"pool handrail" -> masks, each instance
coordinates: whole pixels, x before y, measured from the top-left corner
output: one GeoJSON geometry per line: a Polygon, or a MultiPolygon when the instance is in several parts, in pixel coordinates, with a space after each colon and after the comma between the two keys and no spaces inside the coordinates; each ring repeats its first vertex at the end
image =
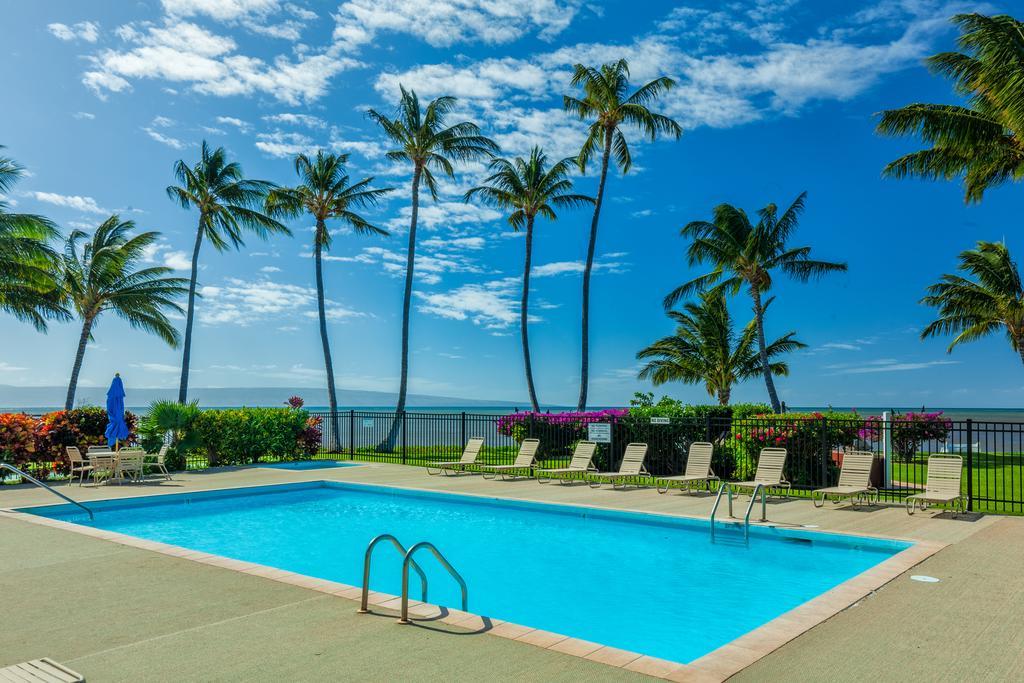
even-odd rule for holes
{"type": "Polygon", "coordinates": [[[422,541],[413,545],[407,552],[403,561],[402,572],[401,616],[397,623],[404,624],[411,623],[408,617],[408,588],[409,566],[414,562],[413,555],[418,551],[425,548],[431,551],[434,556],[458,583],[461,589],[462,605],[462,612],[468,611],[468,590],[466,582],[459,573],[433,544],[427,541],[422,541]]]}
{"type": "Polygon", "coordinates": [[[89,520],[94,520],[94,514],[88,507],[74,500],[50,486],[42,482],[23,471],[7,463],[0,463],[0,469],[6,469],[20,476],[24,479],[40,487],[49,491],[55,495],[85,511],[89,516],[89,520]]]}
{"type": "Polygon", "coordinates": [[[713,542],[715,535],[715,519],[722,497],[723,492],[728,492],[728,504],[729,516],[733,518],[733,490],[730,482],[722,482],[719,487],[710,517],[710,535],[713,542]]]}
{"type": "MultiPolygon", "coordinates": [[[[382,541],[390,541],[395,548],[402,554],[404,559],[408,554],[406,549],[392,534],[381,534],[370,541],[364,555],[364,562],[361,603],[358,613],[368,613],[368,601],[372,553],[375,547],[382,541]]],[[[412,565],[419,575],[421,580],[422,600],[426,602],[428,586],[426,575],[420,566],[413,560],[412,565]]],[[[403,586],[407,585],[407,581],[403,581],[403,586]]]]}
{"type": "Polygon", "coordinates": [[[744,522],[744,537],[749,538],[750,515],[756,499],[757,494],[760,490],[761,498],[761,518],[759,521],[763,522],[767,521],[766,514],[766,490],[764,484],[758,483],[755,487],[745,513],[744,522]]]}

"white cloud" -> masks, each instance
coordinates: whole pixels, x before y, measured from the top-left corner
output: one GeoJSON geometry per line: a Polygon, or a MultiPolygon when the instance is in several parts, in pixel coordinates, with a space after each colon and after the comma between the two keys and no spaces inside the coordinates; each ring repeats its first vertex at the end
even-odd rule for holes
{"type": "Polygon", "coordinates": [[[30,368],[17,366],[10,364],[5,361],[0,361],[0,372],[16,372],[25,371],[30,368]]]}
{"type": "Polygon", "coordinates": [[[162,0],[162,5],[168,14],[184,17],[204,15],[219,21],[231,21],[253,16],[263,16],[280,10],[280,0],[162,0]]]}
{"type": "Polygon", "coordinates": [[[232,126],[239,129],[240,132],[245,133],[252,129],[249,123],[236,117],[224,116],[217,116],[216,121],[221,124],[232,126]]]}
{"type": "Polygon", "coordinates": [[[48,30],[55,36],[61,40],[66,41],[82,40],[89,43],[95,43],[99,36],[99,25],[91,21],[85,21],[70,25],[59,23],[52,23],[47,25],[48,30]]]}
{"type": "Polygon", "coordinates": [[[260,268],[260,272],[267,273],[272,273],[281,272],[281,268],[274,266],[265,266],[260,268]]]}
{"type": "MultiPolygon", "coordinates": [[[[228,278],[222,286],[204,286],[199,290],[204,299],[197,308],[197,314],[201,322],[208,325],[227,324],[246,326],[269,319],[282,319],[298,315],[305,318],[316,317],[316,289],[269,280],[249,281],[237,278],[228,278]]],[[[328,318],[334,322],[367,315],[342,306],[336,302],[328,300],[326,304],[328,318]]]]}
{"type": "Polygon", "coordinates": [[[179,271],[187,271],[191,270],[191,262],[187,253],[179,250],[174,250],[167,241],[161,240],[147,246],[144,250],[142,258],[144,262],[158,264],[179,271]]]}
{"type": "Polygon", "coordinates": [[[73,118],[80,120],[92,120],[96,118],[94,114],[88,112],[80,111],[73,114],[73,118]]]}
{"type": "Polygon", "coordinates": [[[303,126],[311,128],[326,128],[326,122],[318,117],[306,114],[288,113],[281,113],[279,114],[264,116],[262,120],[272,123],[278,124],[303,126]]]}
{"type": "Polygon", "coordinates": [[[320,147],[314,143],[313,139],[306,135],[292,132],[274,131],[274,132],[257,134],[255,146],[260,150],[274,157],[292,157],[298,154],[315,154],[320,147]]]}
{"type": "Polygon", "coordinates": [[[824,366],[828,369],[835,370],[837,375],[878,373],[920,370],[941,366],[958,364],[960,361],[948,360],[943,360],[916,362],[903,362],[893,359],[881,359],[860,364],[844,364],[824,366]]]}
{"type": "Polygon", "coordinates": [[[102,214],[112,213],[107,209],[101,207],[97,204],[96,200],[89,196],[67,195],[63,195],[56,193],[35,191],[29,194],[37,200],[51,204],[68,208],[87,213],[102,214]]]}
{"type": "Polygon", "coordinates": [[[179,373],[181,371],[181,367],[162,363],[145,362],[141,363],[132,363],[131,366],[135,368],[139,368],[147,371],[160,373],[173,374],[179,373]]]}
{"type": "Polygon", "coordinates": [[[482,249],[486,245],[486,240],[482,237],[440,238],[439,236],[420,242],[420,246],[433,249],[444,248],[478,250],[482,249]]]}
{"type": "MultiPolygon", "coordinates": [[[[486,223],[502,218],[502,213],[489,207],[479,206],[456,201],[441,201],[427,204],[420,204],[418,216],[418,228],[429,230],[474,224],[486,223]]],[[[401,208],[398,216],[388,221],[387,226],[394,230],[402,230],[408,228],[411,218],[411,207],[407,205],[401,208]]]]}
{"type": "Polygon", "coordinates": [[[519,282],[518,278],[510,277],[490,281],[480,284],[466,284],[446,292],[425,293],[415,292],[418,302],[418,310],[427,314],[454,320],[471,320],[474,324],[491,331],[500,331],[517,323],[519,318],[518,290],[519,282]]]}
{"type": "MultiPolygon", "coordinates": [[[[532,275],[539,278],[575,273],[583,273],[586,264],[582,261],[560,261],[543,264],[533,268],[532,275]]],[[[596,259],[593,265],[592,272],[604,271],[615,274],[627,272],[629,264],[618,260],[627,254],[621,253],[606,254],[596,259]]]]}
{"type": "Polygon", "coordinates": [[[143,127],[142,129],[152,139],[162,144],[178,150],[185,148],[186,144],[178,139],[164,134],[151,127],[143,127]]]}
{"type": "Polygon", "coordinates": [[[169,268],[176,270],[183,271],[191,270],[191,261],[187,253],[183,251],[168,251],[164,256],[164,265],[169,268]]]}

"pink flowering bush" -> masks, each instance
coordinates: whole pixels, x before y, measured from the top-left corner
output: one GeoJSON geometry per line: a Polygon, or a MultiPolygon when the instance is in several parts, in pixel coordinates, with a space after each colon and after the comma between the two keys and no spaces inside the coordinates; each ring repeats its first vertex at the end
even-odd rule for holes
{"type": "Polygon", "coordinates": [[[608,422],[614,425],[628,414],[628,409],[607,409],[598,411],[574,411],[558,413],[519,412],[503,416],[498,419],[496,426],[498,433],[512,438],[519,444],[526,438],[539,438],[541,443],[540,458],[568,457],[577,442],[587,438],[588,424],[596,422],[608,422]]]}
{"type": "MultiPolygon", "coordinates": [[[[912,462],[923,443],[929,441],[944,441],[948,436],[952,428],[952,422],[943,416],[942,411],[927,413],[917,413],[913,412],[893,415],[890,422],[892,451],[899,462],[912,462]]],[[[881,441],[884,437],[884,424],[881,416],[870,416],[858,433],[859,437],[866,441],[881,441]]]]}

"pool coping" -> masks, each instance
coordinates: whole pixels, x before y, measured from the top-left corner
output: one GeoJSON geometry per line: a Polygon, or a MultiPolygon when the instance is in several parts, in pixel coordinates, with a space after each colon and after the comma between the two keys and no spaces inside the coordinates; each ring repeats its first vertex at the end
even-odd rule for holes
{"type": "MultiPolygon", "coordinates": [[[[675,681],[723,681],[821,623],[856,604],[905,572],[949,545],[945,543],[813,529],[814,533],[891,540],[907,540],[914,544],[870,568],[687,664],[671,661],[480,615],[409,599],[409,613],[413,619],[438,621],[473,632],[506,638],[538,647],[659,678],[675,681]]],[[[99,539],[272,580],[354,601],[361,599],[362,588],[251,562],[244,561],[20,511],[45,505],[0,508],[6,517],[72,532],[99,539]]],[[[369,605],[398,612],[401,604],[400,596],[370,590],[369,605]]],[[[570,506],[606,511],[634,512],[662,517],[707,520],[701,517],[616,509],[593,505],[575,504],[570,506]]],[[[439,492],[415,487],[337,482],[346,484],[432,493],[439,492]]],[[[509,501],[506,497],[455,493],[488,500],[509,501]]],[[[249,485],[203,490],[212,492],[256,487],[249,485]]],[[[138,495],[104,500],[130,500],[138,495]]]]}

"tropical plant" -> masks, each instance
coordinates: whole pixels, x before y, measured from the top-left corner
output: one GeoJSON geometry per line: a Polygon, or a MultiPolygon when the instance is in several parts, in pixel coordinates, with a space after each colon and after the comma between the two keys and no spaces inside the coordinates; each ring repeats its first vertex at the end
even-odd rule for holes
{"type": "Polygon", "coordinates": [[[952,20],[961,31],[958,43],[961,51],[943,52],[928,58],[925,63],[933,73],[951,78],[956,94],[967,99],[964,105],[917,103],[882,113],[877,129],[880,134],[894,136],[919,135],[930,148],[908,154],[886,165],[884,175],[895,178],[912,177],[950,180],[963,177],[966,202],[980,202],[985,191],[1010,181],[1024,179],[1024,99],[1021,95],[1024,82],[1024,23],[1007,15],[987,16],[975,13],[955,15],[952,20]]]}
{"type": "Polygon", "coordinates": [[[41,331],[46,329],[46,321],[53,318],[66,319],[69,314],[59,301],[54,271],[58,256],[49,246],[50,241],[58,238],[59,234],[51,221],[39,215],[11,213],[5,196],[24,173],[23,168],[10,158],[0,157],[0,310],[32,324],[41,331]]]}
{"type": "Polygon", "coordinates": [[[245,178],[241,166],[236,162],[228,162],[223,146],[212,151],[204,140],[199,161],[191,167],[181,159],[174,165],[174,176],[180,184],[166,187],[168,197],[185,209],[196,208],[199,217],[192,256],[178,402],[185,403],[187,396],[200,248],[205,237],[217,251],[224,251],[230,247],[239,248],[244,245],[243,232],[249,231],[264,239],[273,234],[291,234],[287,228],[261,210],[264,199],[274,185],[266,181],[245,178]]]}
{"type": "Polygon", "coordinates": [[[136,268],[147,250],[160,237],[158,232],[147,232],[132,236],[135,226],[132,221],[122,221],[118,215],[113,215],[101,224],[91,236],[79,229],[71,233],[66,242],[62,266],[62,292],[82,323],[82,327],[66,398],[64,410],[72,410],[79,375],[87,346],[98,318],[106,311],[112,311],[135,328],[157,335],[174,348],[179,344],[179,334],[167,317],[168,312],[182,313],[176,299],[186,292],[186,279],[167,276],[173,271],[165,267],[136,268]]]}
{"type": "MultiPolygon", "coordinates": [[[[54,470],[67,472],[69,467],[69,461],[66,450],[67,446],[75,446],[83,452],[90,446],[106,446],[108,442],[105,432],[108,424],[108,416],[105,408],[94,406],[84,406],[79,408],[51,412],[39,417],[36,429],[37,447],[36,460],[54,464],[54,470]]],[[[124,419],[129,433],[120,443],[131,444],[136,441],[138,417],[130,411],[124,411],[124,419]]]]}
{"type": "Polygon", "coordinates": [[[170,470],[184,470],[186,466],[186,457],[189,451],[197,449],[202,445],[196,425],[201,413],[197,400],[183,404],[173,401],[165,400],[151,402],[148,413],[139,425],[140,443],[147,452],[155,453],[167,444],[166,464],[170,470]]]}
{"type": "Polygon", "coordinates": [[[195,425],[202,447],[206,449],[210,466],[248,464],[264,459],[270,461],[294,458],[305,453],[309,413],[303,409],[253,407],[239,409],[202,411],[196,418],[195,425]]]}
{"type": "Polygon", "coordinates": [[[899,462],[912,463],[923,443],[929,442],[944,443],[953,427],[952,421],[944,417],[942,411],[930,412],[895,414],[886,422],[881,416],[872,416],[866,419],[857,434],[860,438],[867,441],[881,441],[888,432],[893,452],[899,462]]]}
{"type": "Polygon", "coordinates": [[[398,148],[386,153],[389,160],[412,164],[411,206],[402,315],[400,382],[395,418],[386,439],[380,446],[380,450],[389,451],[393,450],[400,426],[399,416],[405,411],[408,381],[409,322],[414,271],[420,187],[423,183],[434,200],[438,198],[436,172],[454,178],[454,163],[470,161],[490,157],[498,151],[497,144],[482,134],[475,123],[464,121],[448,126],[446,119],[455,107],[456,97],[443,96],[431,101],[423,109],[415,92],[400,86],[401,98],[394,118],[370,108],[366,114],[380,126],[385,134],[398,148]]]}
{"type": "Polygon", "coordinates": [[[944,274],[938,283],[931,285],[921,303],[937,308],[940,316],[922,331],[922,339],[949,334],[955,334],[946,351],[950,352],[959,344],[976,340],[1002,330],[1005,334],[1012,348],[1024,363],[1024,290],[1018,268],[1005,244],[979,241],[975,249],[960,253],[958,270],[967,275],[944,274]]]}
{"type": "MultiPolygon", "coordinates": [[[[655,386],[674,381],[690,384],[703,383],[708,393],[724,406],[729,404],[732,385],[764,374],[757,346],[757,327],[755,321],[749,322],[738,336],[723,293],[720,289],[702,292],[699,301],[685,304],[682,311],[669,311],[668,316],[677,323],[675,334],[658,340],[638,353],[636,358],[649,361],[639,372],[639,379],[651,379],[655,386]]],[[[789,369],[786,363],[775,359],[784,354],[807,346],[794,338],[795,332],[790,332],[767,345],[766,350],[771,374],[778,376],[788,375],[789,369]]]]}
{"type": "Polygon", "coordinates": [[[387,231],[372,224],[355,211],[373,206],[392,189],[372,188],[373,176],[353,183],[345,168],[348,158],[345,154],[332,154],[319,150],[313,160],[305,154],[299,154],[294,161],[295,171],[302,181],[298,186],[290,188],[274,188],[268,193],[266,201],[267,213],[273,216],[297,217],[308,213],[315,221],[314,244],[314,256],[320,338],[324,357],[332,424],[330,450],[338,451],[340,428],[337,412],[338,407],[332,358],[327,327],[322,259],[323,252],[330,249],[332,238],[326,222],[331,221],[350,227],[358,235],[389,235],[387,231]]]}
{"type": "Polygon", "coordinates": [[[483,184],[468,191],[465,196],[466,202],[476,196],[486,204],[510,211],[508,221],[515,231],[525,230],[525,251],[520,313],[521,340],[528,392],[533,411],[540,411],[534,383],[528,336],[528,306],[535,220],[538,215],[552,221],[558,219],[555,209],[572,208],[594,201],[590,197],[572,193],[573,185],[568,173],[575,160],[568,157],[549,166],[547,157],[539,147],[533,147],[529,158],[495,159],[490,164],[491,175],[484,179],[483,184]]]}
{"type": "Polygon", "coordinates": [[[599,151],[601,155],[599,182],[591,223],[586,260],[582,280],[581,347],[581,380],[577,410],[586,409],[589,380],[589,330],[590,282],[594,259],[599,219],[604,197],[608,168],[614,153],[614,162],[622,174],[628,173],[632,165],[631,153],[622,128],[627,125],[638,129],[652,141],[661,133],[673,135],[677,140],[683,132],[678,123],[666,116],[651,111],[648,106],[675,86],[675,81],[667,77],[660,77],[649,82],[629,94],[629,69],[627,61],[623,59],[597,68],[575,64],[571,86],[582,88],[582,97],[563,96],[564,109],[582,120],[593,119],[586,139],[577,158],[581,171],[585,171],[587,164],[599,151]]]}
{"type": "Polygon", "coordinates": [[[712,222],[694,221],[682,227],[681,235],[693,239],[687,251],[690,266],[708,262],[714,267],[711,272],[688,281],[668,294],[663,301],[667,311],[681,299],[695,292],[712,288],[735,295],[745,286],[752,298],[760,363],[771,405],[777,414],[782,408],[774,384],[764,330],[765,305],[761,296],[771,289],[774,270],[802,282],[834,272],[847,270],[845,264],[811,259],[809,246],[791,247],[788,243],[797,228],[799,217],[804,208],[806,193],[802,193],[780,216],[775,204],[769,204],[758,212],[759,221],[753,225],[744,211],[727,204],[721,204],[714,209],[712,222]]]}

